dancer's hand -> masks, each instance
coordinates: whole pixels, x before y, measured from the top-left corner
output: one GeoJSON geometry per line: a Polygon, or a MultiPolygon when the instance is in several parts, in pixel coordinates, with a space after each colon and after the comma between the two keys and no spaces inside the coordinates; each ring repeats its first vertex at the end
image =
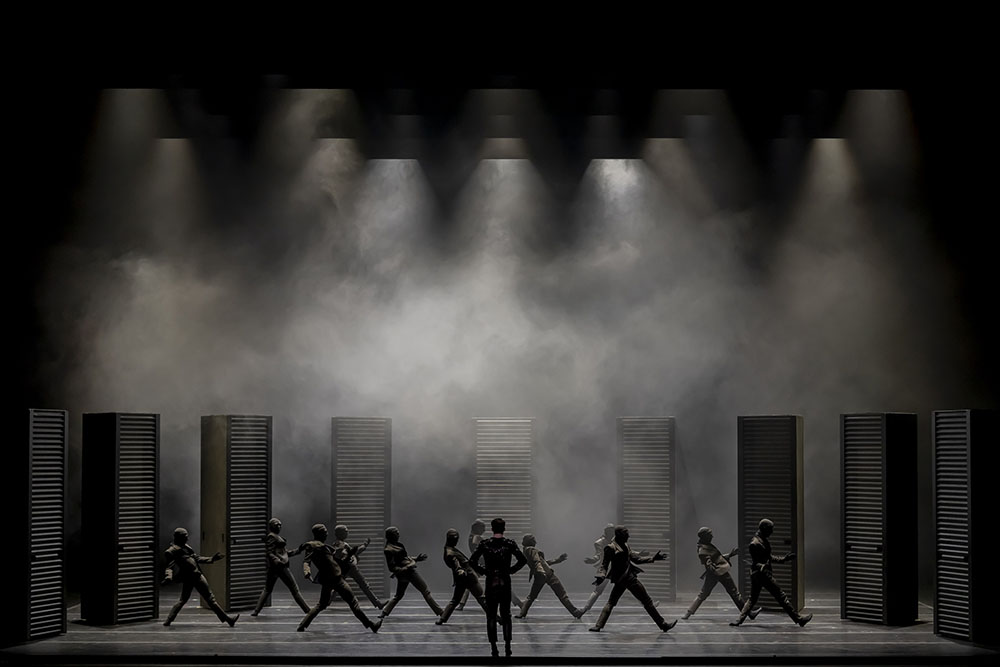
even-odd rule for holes
{"type": "Polygon", "coordinates": [[[657,561],[666,559],[666,555],[662,554],[662,552],[658,550],[652,557],[654,561],[657,561]]]}
{"type": "Polygon", "coordinates": [[[606,577],[596,576],[592,585],[596,587],[600,585],[604,582],[605,578],[606,577]]]}
{"type": "Polygon", "coordinates": [[[415,557],[415,561],[420,562],[426,560],[428,556],[427,555],[426,553],[420,553],[415,557]]]}
{"type": "Polygon", "coordinates": [[[220,560],[226,557],[225,556],[225,555],[219,552],[216,552],[212,557],[213,562],[220,560]]]}

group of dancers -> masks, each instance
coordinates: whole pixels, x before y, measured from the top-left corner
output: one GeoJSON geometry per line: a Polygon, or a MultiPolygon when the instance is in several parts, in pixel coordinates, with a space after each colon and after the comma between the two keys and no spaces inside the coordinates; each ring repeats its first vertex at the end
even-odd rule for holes
{"type": "MultiPolygon", "coordinates": [[[[397,580],[395,595],[385,603],[373,592],[358,567],[358,558],[371,542],[370,537],[356,547],[347,542],[350,533],[346,525],[336,525],[332,544],[325,524],[312,526],[313,539],[289,550],[281,532],[281,520],[270,519],[266,539],[267,573],[265,586],[251,615],[259,615],[279,578],[286,585],[305,615],[296,630],[305,631],[316,617],[329,606],[335,591],[365,627],[376,633],[411,585],[418,590],[437,618],[436,625],[446,624],[455,609],[463,609],[470,594],[486,612],[488,637],[493,657],[499,655],[497,626],[501,626],[506,655],[511,656],[512,621],[511,605],[519,607],[517,618],[524,618],[546,584],[575,619],[589,612],[610,582],[613,590],[590,631],[601,632],[625,591],[631,592],[663,633],[672,629],[678,620],[667,622],[637,576],[644,571],[638,566],[667,558],[660,552],[633,551],[628,543],[629,532],[626,526],[607,524],[603,534],[594,542],[595,554],[584,561],[597,568],[593,591],[583,608],[575,607],[552,567],[566,560],[567,553],[549,561],[538,547],[536,537],[528,533],[522,537],[523,550],[504,535],[506,524],[502,517],[491,520],[492,537],[484,539],[485,523],[479,520],[473,524],[468,541],[471,556],[466,556],[458,547],[460,535],[454,528],[446,532],[443,559],[452,572],[454,593],[444,609],[437,604],[416,566],[428,557],[425,553],[409,556],[396,527],[386,528],[384,554],[391,576],[397,580]],[[289,557],[302,553],[304,577],[322,586],[318,603],[311,608],[305,601],[289,566],[289,557]],[[532,588],[522,603],[513,592],[510,576],[527,566],[532,588]],[[380,614],[374,621],[368,617],[346,579],[351,577],[380,614]]],[[[765,517],[747,548],[752,561],[750,598],[743,599],[730,573],[731,561],[739,549],[724,554],[714,546],[711,528],[703,527],[698,532],[698,555],[705,570],[703,587],[682,618],[689,619],[720,582],[740,611],[734,627],[756,617],[760,610],[756,605],[762,587],[769,591],[795,623],[805,627],[813,614],[800,615],[772,576],[772,563],[784,563],[796,558],[794,553],[773,557],[769,540],[774,523],[765,517]]],[[[219,561],[225,555],[199,556],[188,543],[188,531],[178,528],[166,553],[165,584],[175,580],[183,585],[180,597],[163,623],[169,627],[195,589],[223,623],[234,626],[240,615],[229,616],[217,602],[199,566],[219,561]]]]}

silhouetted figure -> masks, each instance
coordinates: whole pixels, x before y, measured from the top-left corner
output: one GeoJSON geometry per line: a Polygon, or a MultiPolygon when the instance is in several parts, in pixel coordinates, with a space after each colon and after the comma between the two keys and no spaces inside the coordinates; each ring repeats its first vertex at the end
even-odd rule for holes
{"type": "Polygon", "coordinates": [[[403,544],[399,542],[399,530],[395,527],[388,527],[385,532],[386,544],[384,548],[384,552],[388,568],[397,581],[395,596],[382,608],[381,617],[387,617],[403,597],[410,583],[422,594],[424,599],[435,615],[440,616],[443,611],[433,598],[429,588],[416,569],[416,563],[427,559],[426,553],[420,553],[414,558],[409,557],[403,544]]]}
{"type": "MultiPolygon", "coordinates": [[[[470,553],[474,553],[485,532],[486,526],[482,520],[476,519],[473,523],[470,532],[469,538],[468,538],[470,553]]],[[[522,602],[511,587],[510,604],[520,609],[522,602]]],[[[468,597],[468,591],[466,591],[461,602],[458,607],[458,611],[464,609],[464,605],[468,597]]]]}
{"type": "MultiPolygon", "coordinates": [[[[687,619],[694,614],[700,606],[709,596],[716,585],[721,583],[738,609],[742,610],[745,603],[730,573],[730,561],[738,552],[737,547],[724,556],[712,543],[713,533],[709,527],[701,527],[698,532],[698,556],[705,570],[700,577],[704,580],[701,590],[682,618],[687,619]]],[[[749,615],[751,619],[756,618],[760,608],[751,610],[749,615]]]]}
{"type": "Polygon", "coordinates": [[[266,584],[251,615],[257,617],[267,601],[268,597],[273,591],[276,582],[279,578],[290,591],[295,601],[304,612],[308,612],[310,608],[303,598],[299,588],[290,570],[289,563],[289,557],[298,554],[298,549],[286,550],[286,540],[280,536],[282,524],[278,518],[271,518],[268,523],[268,534],[265,539],[267,562],[266,584]]]}
{"type": "Polygon", "coordinates": [[[530,591],[523,603],[517,618],[525,618],[531,605],[538,596],[544,586],[548,584],[564,607],[577,619],[581,618],[584,612],[573,604],[563,586],[551,566],[567,560],[567,554],[563,553],[558,558],[551,560],[546,560],[543,553],[538,549],[535,536],[529,533],[522,537],[523,552],[528,564],[531,587],[530,591]]]}
{"type": "Polygon", "coordinates": [[[210,557],[200,556],[187,544],[189,535],[185,528],[178,528],[174,531],[173,542],[165,552],[166,562],[165,577],[162,584],[178,581],[183,585],[180,598],[171,609],[163,625],[169,627],[191,596],[192,589],[197,590],[210,609],[215,612],[220,621],[234,626],[240,615],[231,618],[217,602],[200,567],[200,564],[211,564],[225,557],[219,552],[210,557]]]}
{"type": "Polygon", "coordinates": [[[307,579],[314,580],[322,586],[319,601],[304,617],[297,628],[299,632],[304,631],[316,617],[329,606],[334,590],[346,602],[351,610],[364,626],[377,633],[382,624],[381,620],[371,621],[364,612],[349,585],[343,577],[342,564],[336,559],[334,546],[326,543],[328,531],[324,524],[315,524],[312,528],[314,540],[303,543],[297,550],[304,553],[304,567],[307,579]]]}
{"type": "Polygon", "coordinates": [[[794,621],[803,627],[812,619],[813,614],[800,615],[794,608],[786,594],[782,591],[773,577],[772,563],[784,563],[795,559],[795,553],[789,553],[783,556],[773,557],[770,543],[767,538],[772,534],[774,523],[769,519],[765,518],[760,520],[757,532],[749,544],[749,551],[752,559],[751,572],[751,595],[743,606],[738,620],[729,624],[736,627],[742,624],[756,604],[762,587],[767,589],[779,604],[794,621]]]}
{"type": "Polygon", "coordinates": [[[347,564],[343,576],[353,578],[372,605],[381,610],[385,605],[372,590],[363,574],[358,567],[358,558],[367,548],[372,538],[367,538],[359,547],[353,547],[346,542],[349,532],[347,525],[340,524],[335,527],[334,534],[337,539],[333,546],[338,552],[342,552],[347,555],[343,557],[338,555],[338,559],[347,564]]]}
{"type": "Polygon", "coordinates": [[[452,570],[454,590],[454,594],[435,623],[440,625],[445,623],[461,600],[471,592],[479,604],[486,610],[486,602],[483,589],[476,574],[464,553],[457,548],[459,537],[458,531],[454,529],[449,529],[446,534],[446,540],[443,557],[445,563],[452,570]]]}
{"type": "Polygon", "coordinates": [[[494,535],[490,538],[480,541],[470,559],[473,568],[485,577],[485,589],[487,624],[487,632],[491,647],[492,656],[498,656],[496,623],[498,610],[503,631],[506,655],[511,656],[512,623],[510,609],[511,591],[511,576],[528,563],[514,541],[504,537],[505,521],[501,518],[494,518],[490,524],[494,535]],[[511,557],[518,561],[511,567],[511,557]],[[484,559],[484,565],[480,565],[479,560],[484,559]]]}
{"type": "Polygon", "coordinates": [[[667,623],[657,610],[655,604],[643,585],[638,579],[638,574],[643,571],[635,564],[644,564],[665,559],[664,555],[658,551],[652,556],[641,556],[631,550],[627,543],[629,532],[625,526],[616,526],[614,530],[614,539],[604,549],[602,564],[594,582],[595,586],[600,584],[607,578],[612,580],[613,587],[608,599],[595,625],[588,630],[598,632],[602,630],[614,608],[627,589],[643,606],[647,613],[662,631],[666,632],[676,625],[677,621],[667,623]]]}

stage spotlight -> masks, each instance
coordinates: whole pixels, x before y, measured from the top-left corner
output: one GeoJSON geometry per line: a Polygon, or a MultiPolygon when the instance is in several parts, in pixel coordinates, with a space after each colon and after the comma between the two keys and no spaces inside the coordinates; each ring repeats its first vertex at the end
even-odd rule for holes
{"type": "Polygon", "coordinates": [[[755,200],[755,170],[745,141],[729,101],[723,90],[660,90],[654,97],[646,133],[648,138],[683,138],[687,145],[691,161],[705,190],[711,197],[713,205],[719,209],[738,210],[748,208],[755,200]]]}
{"type": "Polygon", "coordinates": [[[365,154],[372,158],[387,159],[420,159],[426,150],[425,139],[426,135],[423,125],[423,117],[412,114],[393,114],[379,117],[373,120],[365,141],[365,154]]]}
{"type": "Polygon", "coordinates": [[[720,90],[676,89],[666,89],[655,92],[650,108],[650,117],[647,127],[646,136],[652,138],[685,138],[685,118],[689,116],[702,115],[723,115],[731,112],[724,91],[720,90]]]}
{"type": "Polygon", "coordinates": [[[274,103],[268,116],[262,124],[261,137],[261,147],[269,157],[290,168],[310,154],[313,150],[312,142],[317,139],[357,138],[361,131],[361,118],[359,106],[353,91],[342,89],[286,89],[274,91],[274,103]]]}
{"type": "Polygon", "coordinates": [[[847,93],[837,131],[848,140],[848,145],[866,188],[871,193],[883,193],[895,199],[899,199],[900,193],[911,194],[916,186],[916,172],[919,158],[916,134],[909,102],[905,92],[897,90],[854,90],[847,93]]]}
{"type": "Polygon", "coordinates": [[[480,160],[494,159],[511,160],[517,160],[521,159],[526,160],[530,158],[527,146],[524,140],[520,138],[513,138],[491,137],[485,139],[483,143],[478,156],[480,160]]]}
{"type": "Polygon", "coordinates": [[[591,115],[586,118],[583,144],[584,156],[591,158],[629,158],[633,157],[625,144],[622,125],[622,119],[616,115],[591,115]]]}

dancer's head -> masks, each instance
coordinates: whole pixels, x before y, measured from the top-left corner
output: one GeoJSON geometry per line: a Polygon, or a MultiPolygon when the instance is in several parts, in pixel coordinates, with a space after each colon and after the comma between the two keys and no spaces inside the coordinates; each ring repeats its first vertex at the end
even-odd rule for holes
{"type": "Polygon", "coordinates": [[[486,527],[485,523],[481,519],[477,519],[472,523],[471,530],[472,535],[480,535],[484,534],[486,527]]]}
{"type": "Polygon", "coordinates": [[[179,545],[183,545],[187,543],[189,536],[188,532],[185,528],[179,527],[175,529],[173,536],[173,543],[179,545]]]}
{"type": "Polygon", "coordinates": [[[328,528],[323,524],[319,523],[312,526],[312,533],[315,539],[321,541],[325,541],[328,536],[328,528]]]}
{"type": "Polygon", "coordinates": [[[758,527],[758,532],[762,537],[766,538],[770,536],[773,532],[774,523],[768,518],[764,518],[760,520],[758,527]]]}
{"type": "Polygon", "coordinates": [[[604,538],[608,541],[614,540],[615,529],[615,525],[609,522],[604,529],[604,538]]]}
{"type": "Polygon", "coordinates": [[[455,529],[452,528],[447,531],[446,536],[446,546],[453,547],[457,545],[460,537],[459,532],[455,529]]]}
{"type": "Polygon", "coordinates": [[[280,533],[282,526],[281,521],[277,518],[271,518],[268,523],[268,531],[275,533],[280,533]]]}
{"type": "Polygon", "coordinates": [[[400,533],[397,527],[391,526],[385,529],[385,538],[387,543],[394,544],[399,541],[400,533]]]}
{"type": "Polygon", "coordinates": [[[342,524],[335,525],[334,534],[338,540],[346,540],[349,534],[348,526],[342,524]]]}
{"type": "Polygon", "coordinates": [[[713,538],[713,533],[710,527],[703,527],[698,530],[699,543],[708,544],[712,542],[713,538]]]}
{"type": "Polygon", "coordinates": [[[527,533],[522,538],[522,545],[526,547],[533,547],[537,544],[535,536],[533,534],[527,533]]]}
{"type": "Polygon", "coordinates": [[[615,541],[622,545],[626,544],[629,538],[629,533],[628,528],[623,525],[617,525],[614,529],[614,537],[615,541]]]}
{"type": "Polygon", "coordinates": [[[498,517],[491,520],[491,528],[494,534],[503,534],[505,531],[506,521],[502,518],[498,517]]]}

